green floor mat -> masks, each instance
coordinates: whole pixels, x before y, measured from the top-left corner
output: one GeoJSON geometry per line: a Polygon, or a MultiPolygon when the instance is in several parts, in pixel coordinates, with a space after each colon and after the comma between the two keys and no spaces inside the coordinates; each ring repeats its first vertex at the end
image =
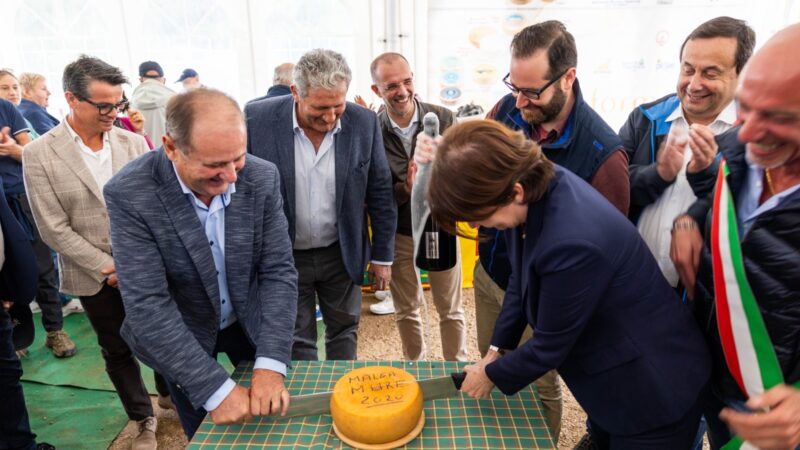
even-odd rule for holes
{"type": "MultiPolygon", "coordinates": [[[[40,314],[33,315],[37,326],[35,341],[29,349],[29,356],[22,359],[24,373],[22,380],[52,385],[71,386],[99,390],[114,391],[114,388],[105,371],[105,365],[93,330],[85,314],[72,314],[64,319],[64,329],[75,343],[77,348],[77,354],[71,357],[60,359],[55,358],[49,349],[44,346],[46,331],[41,327],[40,314]]],[[[150,393],[156,394],[153,379],[152,370],[141,363],[142,376],[150,393]]],[[[228,373],[232,373],[233,367],[224,355],[219,360],[228,373]]]]}
{"type": "Polygon", "coordinates": [[[80,450],[106,449],[121,430],[127,423],[127,418],[118,399],[117,393],[59,386],[50,386],[37,383],[22,382],[32,430],[37,434],[37,441],[50,443],[60,450],[82,449],[80,450]]]}

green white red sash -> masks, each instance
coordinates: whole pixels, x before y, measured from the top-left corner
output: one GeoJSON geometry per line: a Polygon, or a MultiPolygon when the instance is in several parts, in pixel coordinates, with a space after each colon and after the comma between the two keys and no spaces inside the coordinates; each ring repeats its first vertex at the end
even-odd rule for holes
{"type": "MultiPolygon", "coordinates": [[[[711,232],[711,251],[718,327],[728,368],[741,389],[750,398],[784,382],[779,364],[755,299],[746,278],[743,261],[734,202],[726,178],[729,172],[725,159],[720,162],[720,168],[716,183],[711,232]]],[[[755,448],[736,437],[725,446],[723,450],[755,448]]]]}

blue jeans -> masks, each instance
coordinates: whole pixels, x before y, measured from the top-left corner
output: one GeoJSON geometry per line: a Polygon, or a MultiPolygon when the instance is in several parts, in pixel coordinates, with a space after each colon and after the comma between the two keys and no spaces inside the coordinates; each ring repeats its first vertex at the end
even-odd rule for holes
{"type": "Polygon", "coordinates": [[[21,363],[16,355],[12,340],[12,332],[13,328],[10,317],[4,309],[0,306],[0,398],[3,398],[0,402],[0,449],[33,449],[37,446],[35,441],[36,435],[31,432],[26,405],[20,380],[22,375],[21,363]]]}

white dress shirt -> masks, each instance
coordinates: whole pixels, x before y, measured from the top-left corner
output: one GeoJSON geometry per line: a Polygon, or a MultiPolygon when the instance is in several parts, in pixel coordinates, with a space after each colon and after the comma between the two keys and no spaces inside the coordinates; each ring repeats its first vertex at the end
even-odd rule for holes
{"type": "Polygon", "coordinates": [[[95,180],[101,192],[104,186],[112,176],[112,157],[110,145],[110,139],[107,132],[103,132],[103,147],[99,150],[95,151],[85,145],[82,139],[71,127],[68,120],[65,119],[64,122],[69,133],[74,142],[79,146],[81,157],[95,180]]]}
{"type": "Polygon", "coordinates": [[[303,250],[327,247],[339,240],[336,208],[335,137],[341,130],[341,122],[337,121],[336,126],[325,135],[317,151],[299,124],[295,106],[293,106],[293,127],[295,158],[295,232],[294,249],[303,250]]]}
{"type": "MultiPolygon", "coordinates": [[[[674,219],[687,211],[696,198],[686,176],[687,165],[693,156],[687,141],[683,164],[674,182],[668,186],[656,201],[645,207],[637,224],[637,228],[653,254],[663,274],[672,287],[677,287],[679,276],[670,257],[671,231],[674,219]]],[[[736,118],[735,104],[731,102],[708,127],[717,135],[731,128],[736,118]]],[[[671,122],[671,127],[680,127],[688,133],[689,125],[684,116],[680,105],[665,121],[671,122]]]]}

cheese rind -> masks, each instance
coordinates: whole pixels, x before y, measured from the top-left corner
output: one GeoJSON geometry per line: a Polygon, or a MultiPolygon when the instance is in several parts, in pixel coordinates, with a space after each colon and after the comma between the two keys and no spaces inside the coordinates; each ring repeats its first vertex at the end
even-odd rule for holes
{"type": "Polygon", "coordinates": [[[412,375],[402,369],[385,366],[368,366],[351,371],[337,381],[331,399],[331,414],[334,422],[339,431],[350,439],[365,444],[383,444],[397,440],[409,434],[418,423],[422,412],[423,402],[421,389],[412,375]]]}

